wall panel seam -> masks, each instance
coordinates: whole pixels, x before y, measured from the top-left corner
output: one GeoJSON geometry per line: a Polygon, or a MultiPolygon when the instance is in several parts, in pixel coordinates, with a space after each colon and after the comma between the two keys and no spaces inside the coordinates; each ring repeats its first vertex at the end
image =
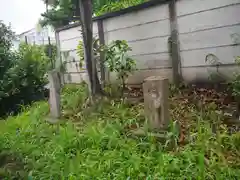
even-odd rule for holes
{"type": "Polygon", "coordinates": [[[168,37],[171,35],[169,34],[166,35],[154,36],[140,39],[130,40],[126,42],[131,43],[136,42],[149,40],[157,38],[163,38],[168,37]]]}
{"type": "MultiPolygon", "coordinates": [[[[153,36],[145,38],[139,39],[137,39],[126,41],[130,43],[132,42],[135,42],[148,40],[156,38],[162,38],[170,36],[170,34],[166,34],[166,35],[153,36]]],[[[72,37],[74,38],[64,39],[66,40],[61,40],[61,42],[65,42],[79,38],[80,38],[82,37],[72,37]]],[[[78,39],[80,40],[82,39],[78,39]]]]}
{"type": "Polygon", "coordinates": [[[138,56],[151,55],[165,54],[169,54],[169,51],[163,51],[161,52],[154,52],[146,53],[138,54],[128,55],[131,57],[138,56]]]}
{"type": "MultiPolygon", "coordinates": [[[[144,68],[136,70],[135,72],[148,70],[155,70],[168,69],[172,69],[172,66],[167,66],[163,67],[149,68],[144,68]]],[[[183,66],[181,67],[186,69],[190,68],[200,68],[213,67],[217,67],[217,65],[197,65],[195,66],[183,66]]],[[[237,64],[235,63],[230,63],[226,64],[220,64],[219,67],[237,66],[237,64]]],[[[63,74],[78,74],[87,73],[87,71],[85,70],[77,72],[66,72],[63,74]]]]}
{"type": "Polygon", "coordinates": [[[79,38],[81,38],[81,36],[77,36],[67,39],[62,39],[61,42],[64,42],[72,40],[79,38]]]}
{"type": "Polygon", "coordinates": [[[177,15],[177,18],[179,18],[191,15],[198,14],[204,12],[215,10],[224,8],[233,6],[238,5],[240,5],[240,3],[232,3],[234,4],[224,5],[226,6],[221,6],[213,8],[202,10],[194,12],[181,15],[177,15]]]}
{"type": "Polygon", "coordinates": [[[210,65],[202,65],[188,66],[182,66],[182,68],[198,68],[205,67],[203,68],[208,67],[217,67],[217,66],[221,67],[236,66],[238,65],[235,63],[224,63],[226,64],[212,65],[208,64],[210,65]]]}
{"type": "Polygon", "coordinates": [[[235,43],[231,43],[233,44],[223,45],[215,46],[211,46],[199,48],[185,49],[180,50],[180,52],[191,51],[199,50],[208,49],[218,48],[225,47],[239,46],[239,44],[235,43]]]}
{"type": "MultiPolygon", "coordinates": [[[[135,70],[134,72],[136,72],[144,70],[144,71],[151,70],[159,70],[168,69],[172,69],[172,66],[167,66],[165,67],[150,68],[144,68],[135,70]]],[[[78,74],[87,73],[87,71],[85,70],[82,71],[76,72],[65,72],[65,74],[77,74],[80,73],[78,74]]]]}
{"type": "MultiPolygon", "coordinates": [[[[131,57],[138,56],[142,55],[140,56],[149,55],[164,54],[169,54],[169,51],[160,51],[158,52],[154,52],[146,53],[138,54],[128,55],[131,57]]],[[[72,49],[68,50],[65,50],[68,52],[73,52],[77,50],[78,49],[72,49]]],[[[65,52],[64,50],[61,50],[62,53],[65,52]]]]}
{"type": "Polygon", "coordinates": [[[62,49],[61,52],[72,52],[77,51],[77,49],[73,49],[67,50],[62,49]]]}
{"type": "Polygon", "coordinates": [[[192,34],[190,33],[203,32],[205,31],[218,29],[229,27],[239,26],[240,24],[240,23],[235,23],[237,24],[233,24],[221,26],[209,28],[201,29],[193,31],[179,33],[179,35],[192,34]]]}
{"type": "MultiPolygon", "coordinates": [[[[63,39],[59,41],[64,42],[72,40],[79,38],[81,38],[79,40],[83,39],[82,38],[81,36],[77,36],[67,39],[63,39]]],[[[93,33],[93,37],[96,37],[97,35],[97,33],[93,33]]]]}
{"type": "Polygon", "coordinates": [[[169,20],[169,18],[163,18],[165,19],[161,19],[147,22],[143,23],[141,23],[129,26],[117,28],[106,31],[103,32],[106,33],[117,31],[131,28],[141,26],[150,24],[159,22],[167,20],[169,20]]]}

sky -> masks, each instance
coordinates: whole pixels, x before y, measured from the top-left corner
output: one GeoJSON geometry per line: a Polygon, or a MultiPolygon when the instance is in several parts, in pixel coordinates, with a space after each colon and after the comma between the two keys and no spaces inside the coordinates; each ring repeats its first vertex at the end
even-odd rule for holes
{"type": "Polygon", "coordinates": [[[18,34],[36,27],[36,25],[41,15],[45,10],[45,6],[42,0],[0,0],[0,19],[1,21],[2,19],[5,24],[11,23],[12,29],[18,34]]]}

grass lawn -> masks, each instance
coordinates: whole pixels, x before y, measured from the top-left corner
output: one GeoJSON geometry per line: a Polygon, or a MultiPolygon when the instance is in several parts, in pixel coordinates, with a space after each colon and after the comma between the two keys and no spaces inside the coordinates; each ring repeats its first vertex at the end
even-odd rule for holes
{"type": "Polygon", "coordinates": [[[10,116],[8,119],[0,121],[0,179],[40,179],[47,180],[51,179],[56,180],[67,179],[71,180],[88,179],[115,179],[119,180],[152,179],[212,179],[223,180],[240,179],[240,133],[229,134],[228,130],[222,122],[224,117],[218,110],[218,105],[212,102],[205,103],[200,105],[187,99],[176,93],[175,95],[170,98],[171,106],[170,110],[173,121],[168,134],[169,139],[174,139],[177,145],[174,149],[169,148],[168,140],[166,143],[159,143],[154,137],[150,136],[139,138],[133,138],[128,135],[129,130],[142,125],[144,119],[143,112],[143,104],[139,104],[135,106],[126,105],[122,101],[106,100],[88,110],[84,110],[82,106],[86,98],[86,88],[82,86],[66,86],[62,92],[63,116],[59,124],[52,125],[46,122],[46,118],[49,110],[47,102],[38,102],[28,108],[24,109],[22,113],[14,117],[10,116]],[[177,130],[175,121],[180,122],[181,126],[180,132],[177,130]]]}

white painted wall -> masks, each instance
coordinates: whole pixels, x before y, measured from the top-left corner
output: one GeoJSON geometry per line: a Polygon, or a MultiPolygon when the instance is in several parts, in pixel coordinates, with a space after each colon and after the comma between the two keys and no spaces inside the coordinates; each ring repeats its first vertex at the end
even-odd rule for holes
{"type": "MultiPolygon", "coordinates": [[[[60,46],[62,58],[62,60],[66,65],[67,74],[65,76],[65,81],[71,83],[80,83],[82,80],[86,80],[87,77],[85,72],[83,69],[79,68],[79,57],[77,54],[77,47],[79,43],[80,40],[82,40],[81,30],[80,26],[65,30],[59,32],[60,46]],[[68,52],[68,57],[64,57],[63,52],[68,52]]],[[[98,37],[98,31],[97,22],[93,22],[93,33],[94,37],[98,37]]]]}
{"type": "MultiPolygon", "coordinates": [[[[233,34],[240,34],[240,0],[193,0],[181,0],[177,2],[177,9],[179,36],[182,68],[183,78],[187,81],[192,81],[196,79],[207,79],[212,72],[216,71],[216,68],[210,68],[208,62],[204,62],[208,54],[213,54],[217,57],[219,62],[226,65],[233,64],[236,56],[240,54],[240,46],[235,44],[231,36],[233,34]]],[[[236,70],[236,67],[232,66],[222,66],[219,71],[230,78],[236,70]]]]}
{"type": "MultiPolygon", "coordinates": [[[[110,43],[114,40],[127,40],[130,47],[132,47],[132,52],[128,53],[137,61],[138,72],[134,73],[129,79],[128,83],[139,83],[145,78],[149,76],[149,72],[156,76],[159,72],[163,75],[167,74],[168,77],[171,73],[171,69],[169,69],[171,66],[168,50],[168,38],[170,34],[170,28],[168,6],[166,3],[166,5],[158,6],[134,12],[111,18],[105,19],[103,22],[105,41],[106,45],[110,43]],[[166,70],[161,68],[168,67],[166,70]]],[[[76,55],[76,49],[78,42],[81,38],[80,27],[76,27],[66,30],[60,31],[59,33],[61,45],[61,51],[66,51],[71,50],[71,56],[78,60],[80,59],[76,55]]],[[[75,63],[69,62],[73,58],[69,57],[71,58],[64,61],[68,61],[67,66],[68,72],[79,72],[82,70],[77,70],[74,66],[75,63]]],[[[94,22],[93,27],[93,32],[96,37],[98,33],[97,22],[94,22]]],[[[83,76],[82,72],[79,76],[83,76]]]]}
{"type": "MultiPolygon", "coordinates": [[[[177,20],[179,35],[181,59],[182,71],[184,80],[191,81],[198,79],[207,79],[209,76],[209,72],[213,72],[216,68],[212,67],[210,68],[208,63],[205,62],[206,55],[211,53],[216,55],[222,64],[230,64],[234,62],[234,57],[240,54],[240,46],[234,45],[231,34],[240,34],[240,0],[178,0],[176,5],[177,11],[177,20]]],[[[172,75],[171,60],[168,51],[168,39],[170,35],[170,25],[168,4],[164,4],[133,12],[110,18],[104,19],[103,23],[105,39],[105,43],[108,44],[115,40],[127,40],[132,49],[131,55],[137,62],[138,71],[129,78],[128,83],[134,84],[141,83],[144,78],[153,75],[161,75],[169,77],[171,80],[172,75]]],[[[79,58],[76,54],[76,49],[78,42],[81,38],[80,27],[74,27],[74,28],[63,30],[59,32],[61,47],[61,51],[69,51],[71,57],[64,60],[69,62],[67,64],[67,69],[70,74],[72,81],[79,82],[87,77],[76,67],[76,62],[72,62],[73,58],[78,62],[79,58]]],[[[236,68],[234,66],[220,67],[220,71],[230,76],[236,68]]],[[[97,26],[97,22],[94,21],[93,28],[94,35],[97,36],[98,31],[97,26]]]]}

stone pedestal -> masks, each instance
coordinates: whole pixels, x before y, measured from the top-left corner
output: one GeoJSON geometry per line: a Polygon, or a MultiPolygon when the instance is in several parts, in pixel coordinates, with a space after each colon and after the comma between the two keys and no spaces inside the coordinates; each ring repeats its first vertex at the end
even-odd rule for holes
{"type": "Polygon", "coordinates": [[[167,129],[168,126],[170,121],[169,118],[169,102],[168,98],[169,94],[169,82],[167,78],[158,76],[152,76],[145,79],[143,85],[144,100],[145,116],[151,130],[163,130],[167,129]]]}
{"type": "Polygon", "coordinates": [[[50,118],[55,119],[55,120],[59,118],[61,114],[60,99],[61,83],[60,79],[59,72],[55,70],[53,70],[48,74],[49,84],[49,98],[50,114],[50,118]]]}

